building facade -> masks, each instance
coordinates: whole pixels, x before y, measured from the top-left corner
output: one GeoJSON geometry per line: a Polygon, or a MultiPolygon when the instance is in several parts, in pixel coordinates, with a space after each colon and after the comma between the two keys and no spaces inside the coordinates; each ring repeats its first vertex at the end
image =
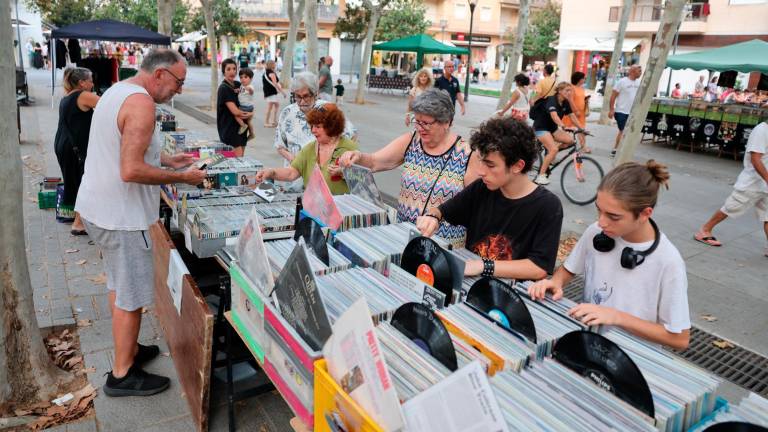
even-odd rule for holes
{"type": "MultiPolygon", "coordinates": [[[[562,10],[557,62],[560,79],[566,79],[575,71],[581,71],[587,74],[589,86],[594,86],[596,73],[601,61],[607,65],[610,61],[621,14],[622,0],[562,0],[562,10]]],[[[768,40],[768,0],[710,0],[698,2],[689,2],[686,8],[685,17],[679,29],[676,54],[723,46],[753,39],[768,40]]],[[[664,0],[635,0],[629,17],[623,48],[623,58],[619,60],[622,66],[636,61],[645,66],[664,8],[664,0]]],[[[683,82],[683,87],[691,86],[702,72],[690,71],[673,71],[672,82],[683,82]]],[[[659,86],[660,90],[666,88],[669,75],[666,71],[659,86]]]]}

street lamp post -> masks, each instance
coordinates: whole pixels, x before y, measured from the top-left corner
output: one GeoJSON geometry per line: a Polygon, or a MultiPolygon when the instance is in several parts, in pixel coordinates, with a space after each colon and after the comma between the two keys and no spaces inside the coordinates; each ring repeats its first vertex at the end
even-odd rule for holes
{"type": "Polygon", "coordinates": [[[466,72],[464,99],[465,102],[468,101],[469,94],[470,76],[470,70],[472,66],[472,54],[471,50],[472,46],[473,20],[474,11],[478,0],[468,0],[469,5],[470,9],[470,25],[468,47],[469,52],[468,56],[467,67],[465,68],[466,72]]]}
{"type": "Polygon", "coordinates": [[[445,30],[448,24],[448,23],[447,19],[441,19],[440,22],[441,31],[442,35],[442,43],[445,43],[445,30]]]}

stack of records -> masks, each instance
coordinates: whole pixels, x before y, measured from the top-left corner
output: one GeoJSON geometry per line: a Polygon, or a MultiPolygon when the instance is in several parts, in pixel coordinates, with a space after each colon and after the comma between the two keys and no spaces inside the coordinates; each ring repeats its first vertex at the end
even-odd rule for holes
{"type": "Polygon", "coordinates": [[[490,371],[491,363],[490,359],[459,337],[454,334],[451,334],[451,338],[456,354],[458,367],[460,368],[467,365],[473,361],[477,360],[487,375],[490,371]]]}
{"type": "MultiPolygon", "coordinates": [[[[335,237],[337,246],[345,255],[358,265],[366,267],[371,267],[385,274],[390,262],[400,266],[403,250],[413,236],[420,235],[414,224],[407,222],[399,223],[351,230],[337,233],[335,237]]],[[[435,241],[442,246],[448,244],[444,240],[434,237],[435,241]]]]}
{"type": "MultiPolygon", "coordinates": [[[[451,251],[454,256],[460,261],[466,264],[467,261],[472,260],[481,260],[481,257],[473,252],[465,248],[458,248],[451,251]]],[[[473,284],[480,279],[480,276],[465,276],[462,283],[461,296],[461,302],[466,298],[466,295],[473,284]]]]}
{"type": "Polygon", "coordinates": [[[659,430],[674,431],[686,430],[713,411],[716,399],[716,393],[722,380],[714,375],[673,354],[617,329],[605,331],[604,336],[619,345],[635,363],[648,383],[653,399],[659,430]]]}
{"type": "Polygon", "coordinates": [[[381,321],[376,328],[376,334],[381,347],[384,353],[389,372],[401,402],[405,402],[450,375],[451,371],[413,341],[409,339],[387,321],[381,321]]]}
{"type": "Polygon", "coordinates": [[[458,303],[437,312],[437,313],[451,333],[463,333],[470,339],[466,341],[474,345],[479,345],[498,356],[503,363],[501,369],[510,369],[514,371],[520,371],[528,362],[536,356],[536,346],[497,324],[465,303],[458,303]]]}
{"type": "Polygon", "coordinates": [[[518,373],[502,372],[495,375],[490,382],[510,431],[582,431],[586,432],[601,431],[655,431],[653,419],[552,359],[546,358],[542,362],[538,362],[518,373]]]}
{"type": "Polygon", "coordinates": [[[355,228],[360,228],[373,226],[384,225],[388,223],[387,210],[366,201],[362,198],[355,195],[345,194],[347,195],[338,195],[333,197],[335,203],[342,217],[342,223],[337,231],[344,231],[355,228]]]}
{"type": "Polygon", "coordinates": [[[254,172],[263,169],[263,163],[256,159],[243,156],[245,157],[227,158],[208,168],[209,173],[218,172],[254,172]]]}
{"type": "MultiPolygon", "coordinates": [[[[281,272],[286,262],[296,245],[295,239],[283,239],[265,242],[268,258],[275,278],[281,272]]],[[[329,262],[328,266],[318,258],[314,253],[311,248],[308,248],[308,254],[310,263],[312,270],[316,275],[320,276],[348,269],[352,266],[351,262],[333,248],[328,248],[329,262]]]]}
{"type": "Polygon", "coordinates": [[[713,418],[702,422],[688,432],[706,432],[706,429],[716,424],[726,424],[719,426],[723,429],[718,429],[718,432],[723,432],[737,430],[733,422],[750,424],[768,428],[768,400],[752,392],[737,405],[729,405],[727,412],[722,411],[717,413],[713,418]]]}
{"type": "Polygon", "coordinates": [[[187,208],[187,221],[193,221],[193,229],[200,239],[228,238],[237,236],[249,215],[252,207],[256,209],[263,224],[264,232],[279,232],[292,230],[294,226],[295,204],[287,200],[287,202],[257,204],[253,205],[222,205],[187,208]]]}
{"type": "Polygon", "coordinates": [[[571,301],[561,303],[548,299],[543,301],[554,305],[553,309],[549,307],[542,302],[532,300],[526,295],[521,295],[521,298],[527,307],[535,325],[537,340],[537,360],[552,354],[552,349],[559,338],[568,333],[577,330],[582,330],[586,328],[577,321],[571,318],[566,313],[562,313],[556,309],[571,301]]]}
{"type": "MultiPolygon", "coordinates": [[[[351,268],[345,271],[325,275],[317,278],[317,284],[330,319],[333,322],[359,298],[364,297],[372,314],[373,320],[377,322],[390,319],[394,311],[404,303],[421,302],[421,296],[396,284],[393,280],[384,277],[381,273],[369,268],[351,268]]],[[[332,248],[328,248],[331,254],[332,248]]]]}

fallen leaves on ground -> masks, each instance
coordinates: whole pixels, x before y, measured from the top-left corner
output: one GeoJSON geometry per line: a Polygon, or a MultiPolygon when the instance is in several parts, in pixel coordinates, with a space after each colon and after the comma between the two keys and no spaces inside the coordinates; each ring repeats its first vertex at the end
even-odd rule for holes
{"type": "Polygon", "coordinates": [[[87,276],[86,279],[94,283],[99,284],[106,284],[107,280],[107,277],[105,273],[100,273],[102,274],[96,275],[87,276]]]}
{"type": "Polygon", "coordinates": [[[78,265],[82,265],[81,266],[86,264],[87,262],[87,260],[83,259],[82,260],[76,261],[77,266],[78,265]]]}
{"type": "Polygon", "coordinates": [[[569,236],[561,240],[558,246],[557,261],[561,262],[565,260],[575,246],[578,241],[578,238],[574,236],[569,236]]]}
{"type": "Polygon", "coordinates": [[[718,348],[723,349],[728,349],[733,348],[736,346],[735,345],[728,341],[724,340],[718,340],[711,343],[718,348]]]}
{"type": "Polygon", "coordinates": [[[39,430],[66,423],[72,422],[85,416],[90,414],[93,409],[93,400],[96,396],[96,389],[88,382],[83,388],[72,393],[72,398],[60,406],[51,403],[39,404],[34,409],[26,410],[28,414],[39,415],[36,419],[29,423],[28,426],[31,430],[39,430]]]}
{"type": "Polygon", "coordinates": [[[718,320],[718,318],[710,314],[704,314],[700,316],[702,317],[700,318],[708,322],[713,322],[718,320]]]}
{"type": "Polygon", "coordinates": [[[92,325],[92,321],[89,319],[81,319],[77,321],[77,327],[81,328],[84,327],[88,327],[92,325]]]}
{"type": "Polygon", "coordinates": [[[74,253],[80,252],[79,251],[79,249],[69,249],[65,250],[65,253],[69,254],[74,253]]]}
{"type": "Polygon", "coordinates": [[[71,371],[75,370],[78,366],[82,367],[82,356],[77,355],[77,345],[75,339],[74,334],[66,329],[57,334],[55,332],[45,339],[46,346],[51,357],[56,365],[65,370],[71,371]]]}

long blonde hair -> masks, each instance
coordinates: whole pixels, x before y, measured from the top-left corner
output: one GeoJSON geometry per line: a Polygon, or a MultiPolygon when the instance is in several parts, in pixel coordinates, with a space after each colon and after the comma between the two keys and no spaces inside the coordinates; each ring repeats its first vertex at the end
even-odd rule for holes
{"type": "Polygon", "coordinates": [[[423,74],[427,75],[428,81],[424,89],[434,87],[434,78],[431,69],[424,67],[414,73],[412,80],[412,86],[415,88],[421,88],[419,81],[419,77],[423,74]]]}

